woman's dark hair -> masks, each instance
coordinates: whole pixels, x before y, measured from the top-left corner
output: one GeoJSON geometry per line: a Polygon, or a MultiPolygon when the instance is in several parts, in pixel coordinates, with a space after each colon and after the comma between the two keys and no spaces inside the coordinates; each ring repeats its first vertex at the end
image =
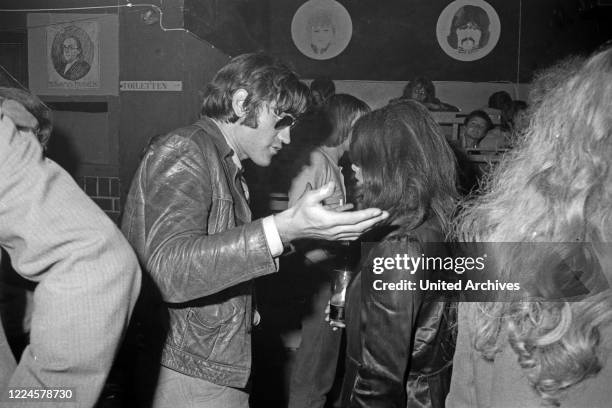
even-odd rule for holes
{"type": "Polygon", "coordinates": [[[52,132],[52,113],[50,108],[35,95],[25,90],[9,87],[0,87],[0,98],[11,99],[23,105],[38,121],[38,127],[36,131],[37,137],[44,150],[46,148],[52,132]]]}
{"type": "Polygon", "coordinates": [[[456,161],[452,151],[444,137],[440,128],[424,106],[414,100],[388,105],[372,112],[359,119],[354,126],[350,149],[351,160],[362,169],[363,179],[360,194],[360,204],[364,207],[376,207],[389,211],[390,215],[386,222],[390,223],[399,219],[410,228],[414,228],[431,216],[437,217],[444,231],[448,231],[450,224],[449,218],[454,209],[458,195],[456,187],[456,161]]]}
{"type": "Polygon", "coordinates": [[[328,77],[318,77],[313,80],[310,85],[310,91],[313,97],[315,103],[323,103],[333,95],[334,95],[336,91],[334,81],[328,77]],[[317,97],[314,96],[317,95],[317,97]]]}
{"type": "Polygon", "coordinates": [[[232,98],[235,92],[241,89],[247,90],[248,96],[243,104],[247,114],[243,125],[254,128],[258,127],[257,116],[264,103],[273,104],[276,114],[287,113],[297,117],[306,111],[309,103],[309,89],[296,75],[289,67],[279,60],[263,53],[254,53],[237,56],[226,65],[220,69],[204,90],[204,99],[201,111],[202,115],[225,122],[235,123],[239,119],[232,108],[232,98]]]}
{"type": "Polygon", "coordinates": [[[513,101],[513,113],[515,114],[520,111],[525,110],[527,110],[528,106],[526,102],[521,100],[517,100],[513,101]]]}
{"type": "Polygon", "coordinates": [[[511,96],[508,92],[504,91],[497,91],[490,95],[488,102],[488,107],[500,110],[507,108],[512,105],[513,100],[511,96]]]}
{"type": "Polygon", "coordinates": [[[365,114],[370,112],[371,110],[367,104],[361,100],[351,95],[345,94],[335,94],[330,97],[323,106],[322,110],[322,114],[330,134],[324,141],[324,145],[332,147],[337,146],[344,142],[349,136],[354,120],[365,114]]]}

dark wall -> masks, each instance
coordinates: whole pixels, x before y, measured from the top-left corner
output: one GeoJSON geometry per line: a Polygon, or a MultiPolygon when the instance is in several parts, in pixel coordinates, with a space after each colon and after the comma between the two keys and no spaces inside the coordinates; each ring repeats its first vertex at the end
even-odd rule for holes
{"type": "Polygon", "coordinates": [[[271,0],[283,10],[273,17],[271,37],[277,40],[270,44],[272,51],[293,62],[300,72],[307,77],[313,77],[327,73],[333,78],[344,79],[389,80],[406,80],[416,75],[425,74],[433,80],[482,81],[506,80],[516,77],[518,18],[518,1],[508,0],[490,1],[498,13],[503,28],[496,48],[486,57],[470,63],[456,61],[445,54],[438,44],[436,36],[436,26],[439,15],[449,2],[442,0],[418,1],[396,0],[381,1],[377,0],[341,1],[351,16],[353,27],[353,36],[347,48],[338,57],[323,61],[313,60],[301,54],[293,44],[290,34],[292,16],[303,2],[297,1],[271,0]],[[282,18],[283,11],[288,16],[282,18]]]}
{"type": "Polygon", "coordinates": [[[499,41],[495,49],[482,59],[471,62],[456,61],[445,54],[438,44],[436,37],[436,26],[439,15],[450,2],[446,0],[417,1],[413,0],[340,0],[351,16],[353,24],[353,37],[347,49],[337,57],[327,61],[316,61],[303,56],[293,44],[290,33],[292,16],[304,1],[296,0],[269,0],[272,4],[270,43],[271,51],[294,63],[301,74],[309,78],[326,74],[338,79],[385,80],[406,80],[418,75],[427,75],[433,80],[482,82],[487,81],[517,81],[517,70],[520,70],[520,82],[529,82],[534,69],[552,64],[557,59],[571,53],[590,50],[611,36],[612,19],[604,9],[592,14],[581,12],[578,7],[579,2],[572,0],[487,0],[499,15],[502,28],[499,41]]]}
{"type": "Polygon", "coordinates": [[[546,66],[571,53],[588,52],[612,36],[612,7],[589,7],[597,3],[574,0],[487,0],[500,17],[502,29],[498,44],[490,54],[479,60],[471,62],[459,62],[447,56],[436,41],[436,24],[441,11],[449,4],[450,0],[337,0],[349,11],[353,26],[353,37],[347,48],[338,56],[329,60],[313,60],[301,54],[291,40],[291,23],[295,13],[306,0],[185,0],[185,25],[231,55],[262,48],[292,63],[299,73],[308,79],[325,74],[339,80],[407,80],[418,75],[428,75],[432,80],[481,82],[492,81],[512,81],[529,82],[534,70],[546,66]]]}
{"type": "MultiPolygon", "coordinates": [[[[120,137],[119,145],[120,159],[120,175],[124,193],[129,187],[129,182],[138,164],[140,155],[151,137],[191,123],[198,118],[200,101],[200,91],[222,65],[227,62],[228,57],[217,49],[212,48],[206,43],[183,31],[164,31],[156,24],[150,26],[139,23],[140,16],[135,13],[123,13],[120,18],[120,80],[164,80],[183,81],[183,92],[121,92],[120,137]]],[[[166,26],[173,27],[172,21],[165,21],[166,26]]]]}

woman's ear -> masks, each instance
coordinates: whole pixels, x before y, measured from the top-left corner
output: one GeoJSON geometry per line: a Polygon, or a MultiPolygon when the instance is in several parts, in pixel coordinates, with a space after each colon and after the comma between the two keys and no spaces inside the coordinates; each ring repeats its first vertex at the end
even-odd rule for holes
{"type": "Polygon", "coordinates": [[[241,88],[234,92],[232,96],[232,107],[236,115],[240,118],[244,118],[247,112],[244,105],[245,101],[248,96],[248,92],[244,89],[241,88]]]}

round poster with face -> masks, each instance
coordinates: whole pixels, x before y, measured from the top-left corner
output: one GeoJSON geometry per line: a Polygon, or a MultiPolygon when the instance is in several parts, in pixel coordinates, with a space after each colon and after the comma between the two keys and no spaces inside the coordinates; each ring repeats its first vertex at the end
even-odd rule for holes
{"type": "Polygon", "coordinates": [[[473,61],[484,57],[494,49],[499,39],[501,28],[499,17],[494,8],[483,0],[456,0],[448,5],[439,16],[436,29],[438,43],[449,56],[460,61],[473,61]]]}
{"type": "Polygon", "coordinates": [[[300,51],[309,58],[320,60],[327,60],[340,54],[349,44],[352,34],[352,22],[349,13],[341,4],[334,0],[309,0],[296,11],[292,21],[291,30],[293,42],[300,51]]]}

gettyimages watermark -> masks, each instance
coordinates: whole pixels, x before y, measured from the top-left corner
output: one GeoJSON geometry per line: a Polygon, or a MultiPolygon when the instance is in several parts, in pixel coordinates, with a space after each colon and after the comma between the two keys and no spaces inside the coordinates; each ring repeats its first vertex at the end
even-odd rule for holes
{"type": "Polygon", "coordinates": [[[488,302],[525,301],[586,301],[593,295],[610,287],[604,271],[605,266],[598,259],[606,259],[600,255],[612,253],[612,244],[595,244],[586,242],[557,243],[421,243],[384,242],[362,244],[362,284],[370,285],[374,291],[417,291],[429,299],[488,302]]]}

